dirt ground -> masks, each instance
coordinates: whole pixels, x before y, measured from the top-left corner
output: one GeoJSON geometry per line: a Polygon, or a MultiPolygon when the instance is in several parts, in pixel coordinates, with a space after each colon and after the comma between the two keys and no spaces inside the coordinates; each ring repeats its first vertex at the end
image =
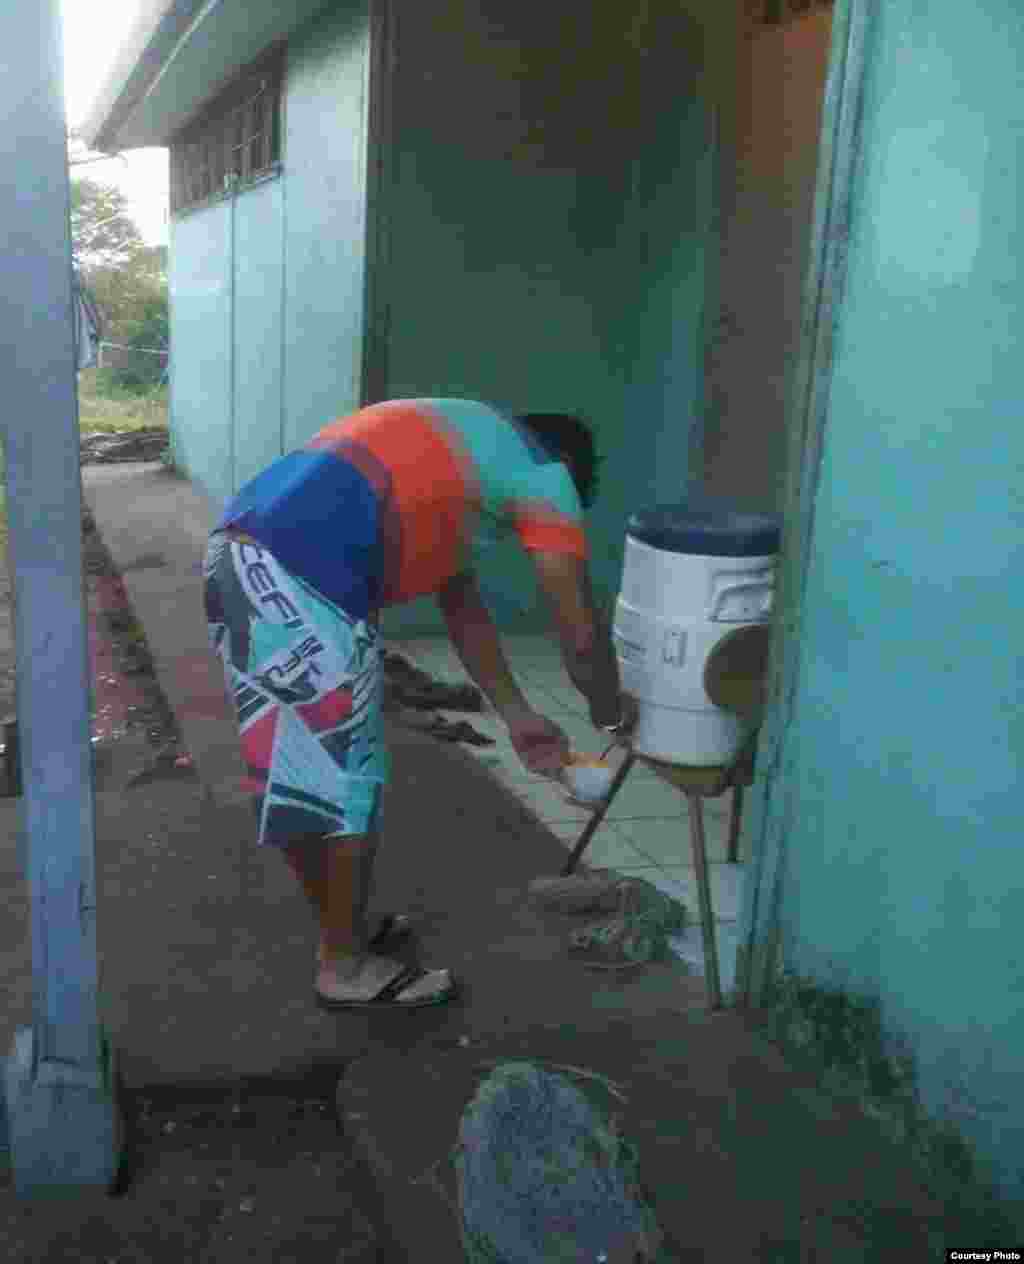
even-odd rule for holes
{"type": "MultiPolygon", "coordinates": [[[[342,1068],[334,1061],[321,1071],[292,1079],[121,1091],[127,1143],[116,1196],[88,1198],[58,1208],[18,1200],[11,1185],[0,1189],[0,1256],[18,1264],[157,1264],[230,1259],[336,1264],[404,1258],[388,1248],[387,1218],[373,1208],[374,1192],[336,1121],[335,1091],[342,1068]]],[[[113,564],[87,512],[83,514],[83,564],[94,693],[92,715],[97,790],[103,788],[118,748],[127,749],[134,769],[128,784],[192,776],[175,717],[159,688],[148,651],[113,564]]],[[[15,714],[15,668],[11,574],[0,534],[0,716],[15,714]]]]}
{"type": "MultiPolygon", "coordinates": [[[[360,1063],[335,1053],[301,1075],[200,1086],[137,1087],[120,1094],[128,1133],[119,1196],[84,1198],[58,1208],[19,1201],[11,1187],[0,1187],[0,1257],[26,1264],[164,1264],[230,1264],[234,1261],[352,1264],[409,1259],[457,1264],[451,1251],[403,1251],[389,1225],[402,1219],[420,1231],[409,1190],[395,1177],[390,1205],[381,1205],[382,1183],[343,1131],[334,1094],[341,1076],[352,1085],[360,1063]]],[[[794,1085],[776,1067],[767,1098],[758,1055],[746,1039],[726,1058],[711,1019],[689,1020],[673,1008],[669,1028],[687,1037],[666,1050],[663,1022],[651,1020],[658,1038],[640,1042],[636,1008],[630,1009],[621,1042],[633,1073],[647,1057],[652,1096],[643,1153],[657,1156],[656,1135],[664,1120],[663,1083],[672,1082],[679,1134],[671,1149],[673,1178],[661,1186],[718,1209],[737,1240],[762,1238],[758,1252],[736,1251],[723,1258],[760,1259],[777,1264],[942,1258],[922,1243],[958,1240],[931,1208],[933,1235],[918,1225],[899,1184],[886,1185],[879,1149],[846,1144],[853,1125],[809,1095],[807,1108],[793,1105],[794,1085]],[[821,1180],[821,1223],[784,1224],[773,1237],[764,1225],[800,1216],[816,1178],[821,1180]],[[878,1168],[888,1197],[861,1195],[865,1174],[878,1168]],[[837,1139],[828,1163],[825,1132],[837,1139]],[[674,1051],[676,1065],[670,1076],[666,1053],[674,1051]]],[[[463,1030],[468,1019],[494,1035],[504,1057],[510,1052],[506,1000],[529,969],[560,977],[546,940],[521,912],[522,854],[541,854],[507,804],[509,854],[459,853],[459,870],[473,872],[456,917],[448,917],[449,889],[422,938],[436,955],[489,980],[466,1011],[439,1012],[427,1023],[377,1034],[382,1057],[363,1058],[363,1081],[385,1113],[393,1153],[423,1172],[415,1147],[447,1136],[455,1116],[422,1051],[431,1040],[463,1030]]],[[[180,738],[111,560],[88,522],[83,536],[95,683],[98,786],[105,768],[103,752],[129,749],[139,765],[133,781],[182,777],[180,738]]],[[[406,809],[431,793],[456,800],[447,777],[484,777],[480,769],[451,770],[449,753],[420,738],[423,748],[408,765],[406,809]]],[[[249,996],[242,966],[292,976],[278,902],[264,901],[271,914],[273,957],[255,957],[235,922],[226,938],[240,959],[231,963],[231,997],[249,996]]],[[[453,837],[482,838],[487,824],[468,794],[456,813],[439,813],[453,837]]],[[[260,1048],[289,1023],[281,1003],[260,1006],[260,1048]]],[[[405,862],[394,907],[415,910],[420,874],[405,862]]],[[[556,986],[549,1001],[531,996],[542,1018],[573,1008],[556,986]]],[[[0,638],[0,690],[13,681],[13,649],[0,638]]],[[[169,1044],[167,1014],[145,1010],[162,1050],[169,1044]]],[[[596,1004],[597,1044],[606,1045],[613,1008],[596,1004]]],[[[174,799],[166,811],[187,825],[180,788],[156,786],[174,799]]],[[[683,1258],[717,1258],[705,1233],[683,1258]]],[[[0,624],[9,607],[8,575],[0,567],[0,624]]],[[[167,868],[150,910],[168,909],[167,868]]],[[[139,984],[147,1004],[159,989],[148,969],[139,984]]],[[[228,1005],[229,1026],[250,1040],[228,1005]]],[[[203,910],[221,924],[220,903],[203,910]]]]}
{"type": "Polygon", "coordinates": [[[203,1088],[123,1091],[128,1143],[120,1186],[113,1197],[98,1195],[62,1205],[18,1201],[10,1188],[0,1190],[0,1253],[15,1264],[201,1264],[244,1259],[259,1264],[362,1264],[404,1259],[391,1242],[386,1218],[376,1206],[373,1186],[337,1124],[334,1096],[339,1068],[330,1066],[319,1076],[203,1088]]]}

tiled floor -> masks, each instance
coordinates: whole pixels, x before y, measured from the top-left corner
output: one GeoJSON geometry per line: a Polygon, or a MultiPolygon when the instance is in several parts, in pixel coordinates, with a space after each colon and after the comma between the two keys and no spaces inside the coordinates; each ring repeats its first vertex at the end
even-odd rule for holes
{"type": "MultiPolygon", "coordinates": [[[[647,767],[636,766],[589,845],[585,858],[588,864],[639,876],[681,900],[692,917],[687,931],[672,942],[676,953],[700,972],[704,966],[685,798],[647,767]]],[[[599,754],[603,745],[586,715],[586,706],[567,679],[555,644],[541,636],[515,636],[504,641],[513,670],[529,701],[563,728],[578,751],[599,754]]],[[[503,724],[494,714],[473,715],[472,726],[496,740],[494,747],[466,747],[539,818],[571,850],[591,813],[573,803],[549,780],[532,776],[524,769],[511,747],[503,724]]],[[[723,990],[730,990],[734,976],[743,864],[731,865],[725,860],[730,798],[705,801],[705,820],[723,990]]],[[[440,638],[390,641],[390,646],[439,679],[465,680],[465,672],[447,640],[440,638]]]]}

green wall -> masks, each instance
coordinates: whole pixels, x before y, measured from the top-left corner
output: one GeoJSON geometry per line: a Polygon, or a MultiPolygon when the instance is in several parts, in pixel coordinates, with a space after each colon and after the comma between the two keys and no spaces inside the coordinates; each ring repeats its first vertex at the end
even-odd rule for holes
{"type": "MultiPolygon", "coordinates": [[[[590,520],[597,584],[611,594],[618,590],[626,514],[653,499],[680,496],[687,485],[693,424],[700,407],[701,345],[711,166],[707,110],[697,100],[704,45],[701,30],[667,3],[649,4],[639,16],[603,15],[578,4],[569,15],[535,3],[495,6],[454,3],[402,8],[395,16],[392,53],[396,67],[387,171],[388,249],[381,287],[387,305],[386,391],[389,396],[468,395],[524,411],[576,411],[592,420],[605,461],[602,492],[590,520]]],[[[541,616],[528,561],[511,545],[480,569],[484,593],[502,626],[529,625],[541,616]]],[[[420,602],[387,614],[385,626],[391,634],[441,627],[433,602],[420,602]]]]}
{"type": "Polygon", "coordinates": [[[893,1037],[906,1037],[918,1056],[924,1106],[953,1120],[996,1164],[1004,1188],[1024,1197],[1024,952],[1024,851],[1022,847],[1024,720],[1020,645],[1024,642],[1024,429],[1020,424],[1024,377],[1021,331],[1024,253],[1020,229],[1024,183],[1024,25],[1017,0],[987,0],[971,8],[926,0],[888,0],[876,7],[844,308],[841,313],[807,593],[799,692],[786,760],[792,801],[782,915],[785,964],[821,980],[879,997],[893,1037]]]}
{"type": "MultiPolygon", "coordinates": [[[[567,13],[530,0],[512,6],[438,0],[429,6],[393,6],[387,99],[390,124],[368,161],[369,22],[365,4],[335,3],[289,40],[282,177],[180,219],[173,227],[172,316],[175,345],[172,417],[177,454],[214,500],[224,500],[257,470],[360,402],[365,327],[382,332],[371,350],[379,396],[474,395],[522,411],[576,411],[592,420],[604,462],[602,492],[590,520],[597,587],[612,596],[618,589],[626,516],[638,506],[684,494],[702,406],[701,357],[713,170],[711,113],[705,99],[717,17],[700,24],[669,0],[650,0],[625,17],[577,3],[567,13]],[[371,312],[365,311],[367,228],[373,243],[371,312]],[[370,193],[366,173],[381,158],[381,187],[370,193]]],[[[504,626],[532,625],[540,614],[529,562],[510,544],[481,569],[486,596],[504,626]]],[[[388,613],[389,633],[441,628],[435,603],[428,600],[388,613]]]]}

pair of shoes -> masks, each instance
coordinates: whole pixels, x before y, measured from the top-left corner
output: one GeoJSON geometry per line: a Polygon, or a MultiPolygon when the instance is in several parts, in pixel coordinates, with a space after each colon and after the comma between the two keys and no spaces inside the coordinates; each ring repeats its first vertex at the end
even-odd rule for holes
{"type": "Polygon", "coordinates": [[[399,682],[407,686],[428,688],[435,683],[432,676],[411,664],[408,660],[401,655],[393,651],[384,651],[382,663],[385,676],[396,682],[399,682]]]}
{"type": "Polygon", "coordinates": [[[452,742],[463,742],[475,746],[490,746],[495,744],[495,740],[477,732],[467,721],[449,721],[438,715],[436,722],[422,731],[440,740],[452,742]]]}
{"type": "Polygon", "coordinates": [[[389,685],[393,704],[417,710],[432,710],[439,709],[461,711],[481,712],[484,708],[482,691],[470,682],[452,683],[436,680],[427,673],[415,667],[397,653],[386,651],[383,660],[384,675],[389,685]]]}
{"type": "Polygon", "coordinates": [[[373,1010],[385,1008],[400,1009],[414,1009],[441,1004],[453,998],[459,992],[456,980],[449,970],[427,970],[420,967],[400,965],[397,961],[394,965],[395,973],[371,996],[361,999],[344,999],[327,996],[317,988],[313,990],[318,1007],[331,1012],[373,1010]],[[422,985],[430,981],[431,986],[424,991],[422,985]]]}
{"type": "Polygon", "coordinates": [[[467,684],[449,684],[442,682],[432,682],[429,686],[405,686],[397,683],[396,690],[399,701],[403,706],[419,710],[431,710],[438,709],[454,711],[481,712],[483,708],[482,694],[474,686],[467,684]]]}

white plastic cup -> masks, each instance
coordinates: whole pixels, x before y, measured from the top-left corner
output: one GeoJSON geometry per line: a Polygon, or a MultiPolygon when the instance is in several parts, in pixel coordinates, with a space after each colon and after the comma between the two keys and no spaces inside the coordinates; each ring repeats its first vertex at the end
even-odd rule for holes
{"type": "Polygon", "coordinates": [[[563,769],[563,779],[569,792],[574,799],[587,804],[598,804],[607,797],[614,777],[614,770],[608,762],[594,757],[574,756],[563,769]]]}

